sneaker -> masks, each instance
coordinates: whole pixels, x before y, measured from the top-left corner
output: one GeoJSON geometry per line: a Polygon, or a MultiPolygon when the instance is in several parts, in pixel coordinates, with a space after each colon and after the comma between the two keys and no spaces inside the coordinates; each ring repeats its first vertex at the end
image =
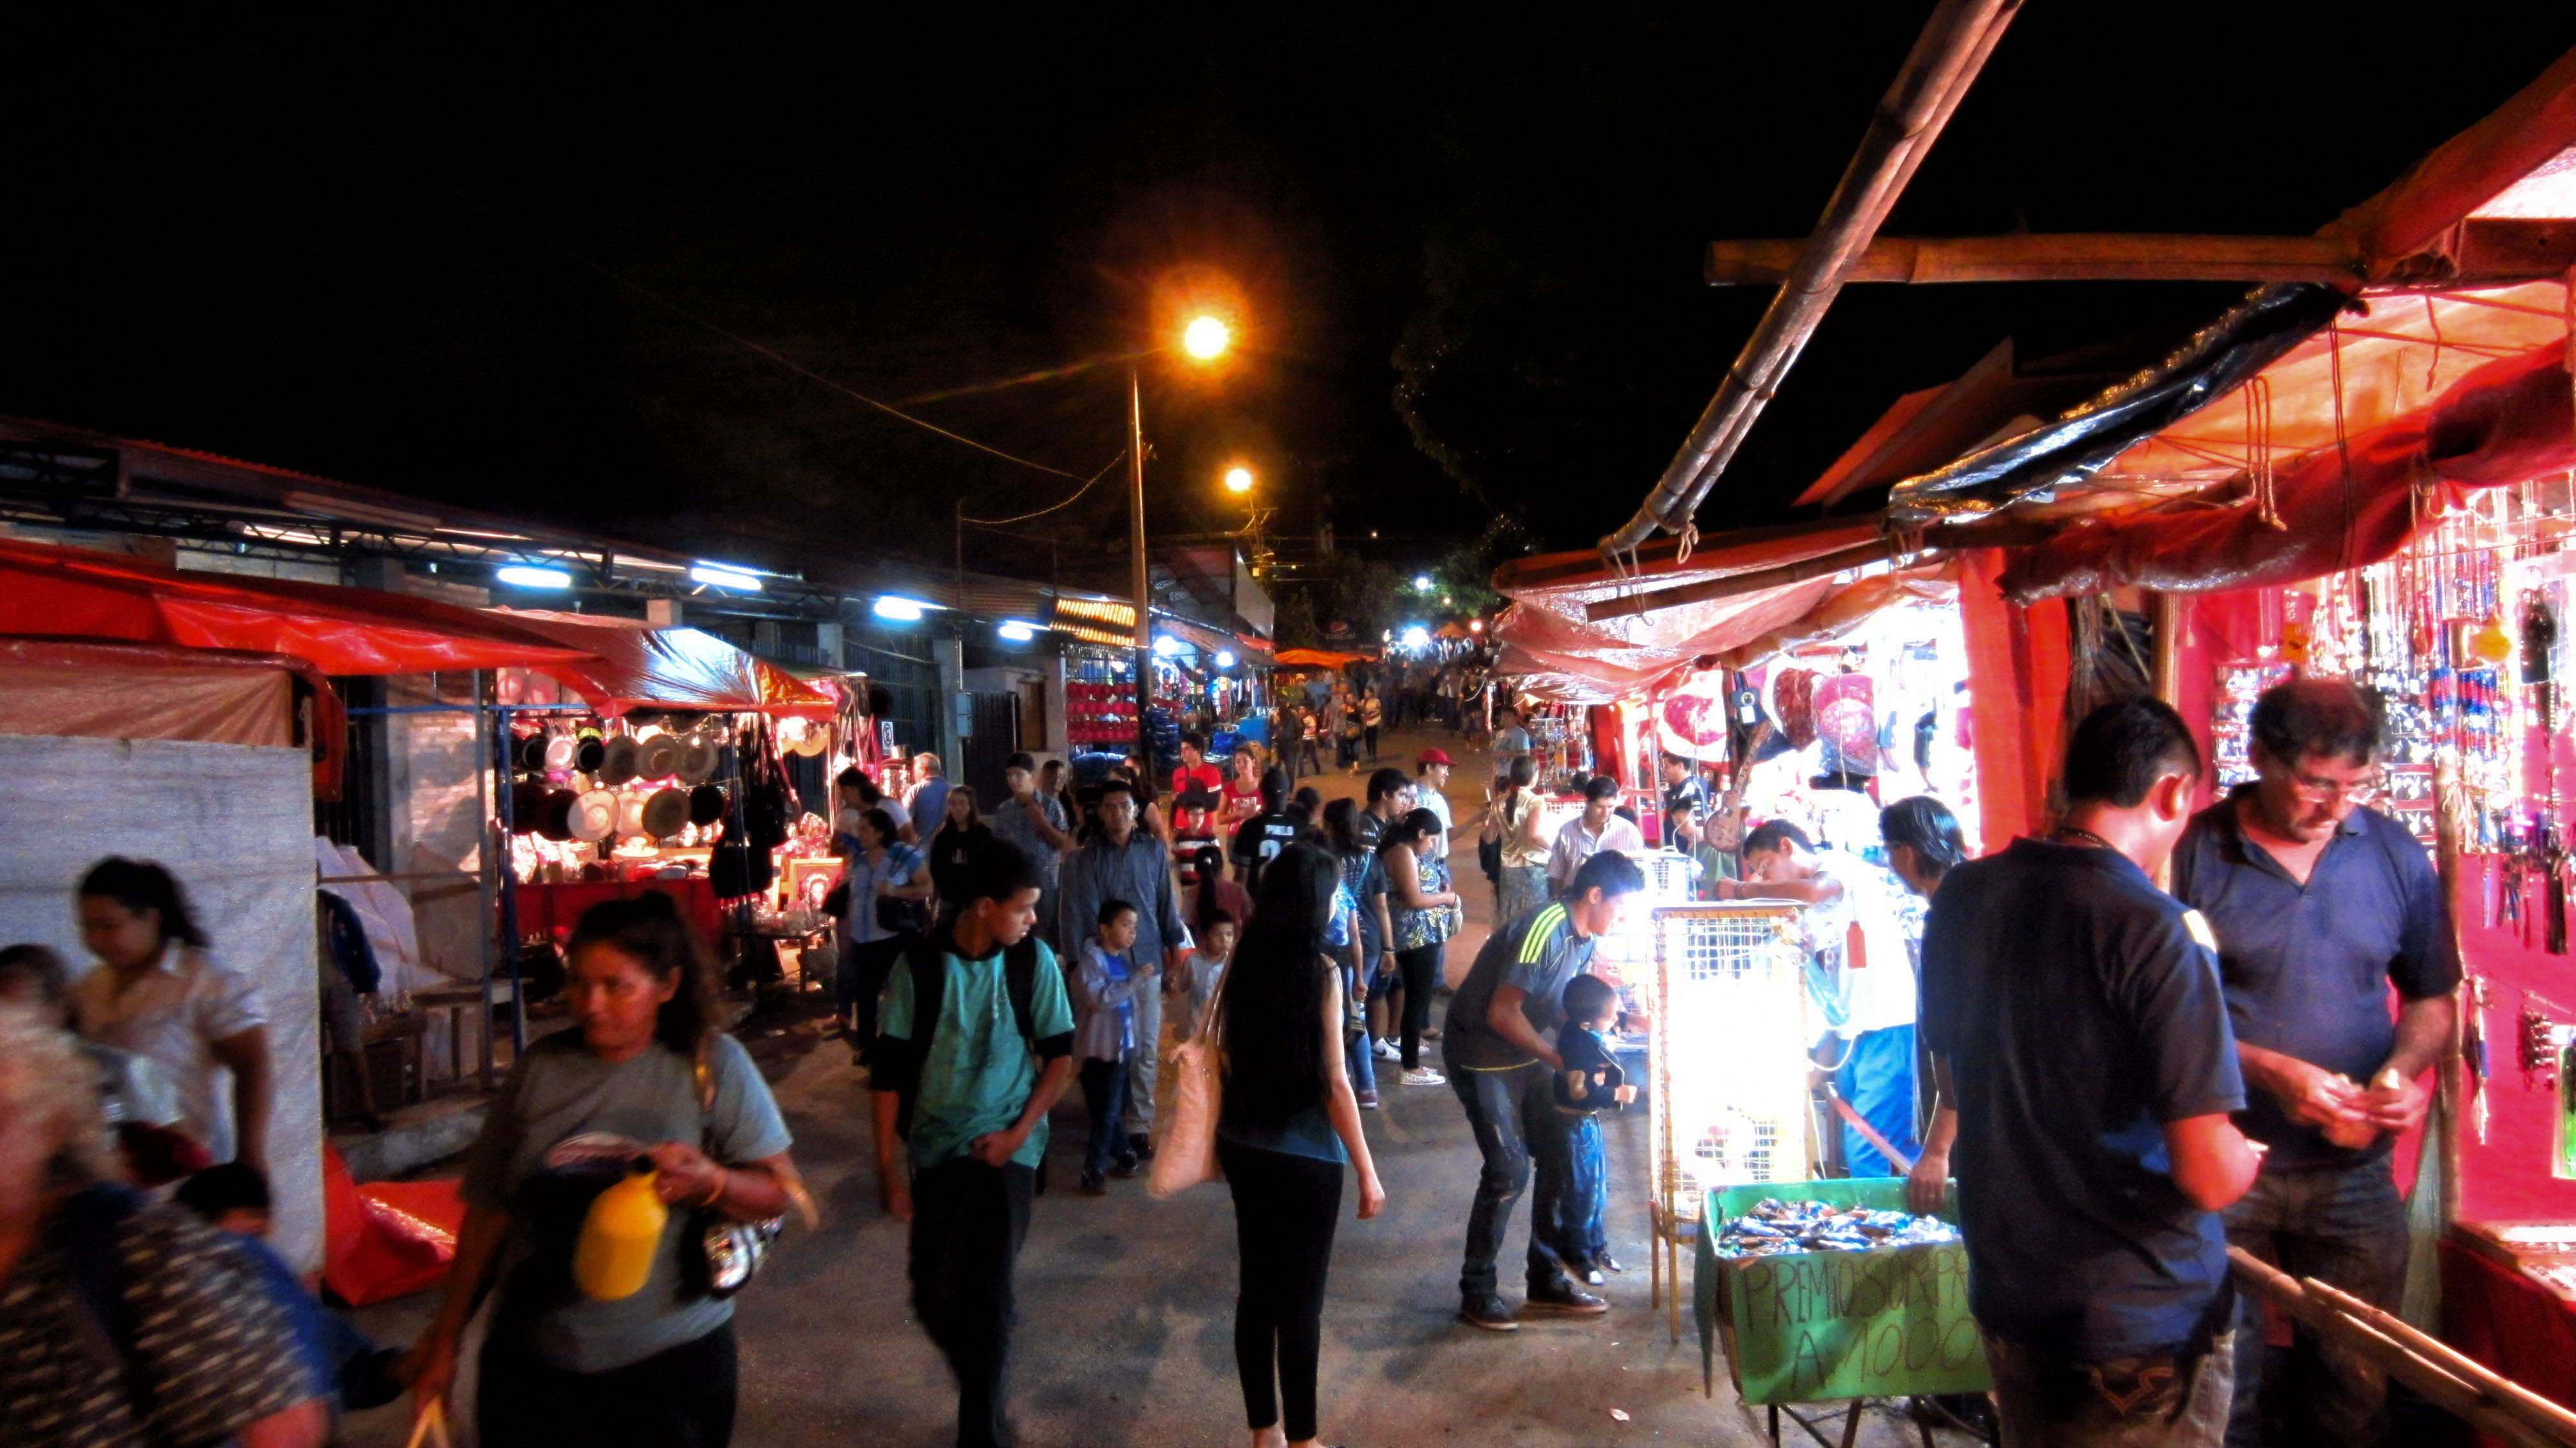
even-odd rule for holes
{"type": "Polygon", "coordinates": [[[1599,1266],[1585,1268],[1581,1274],[1583,1280],[1587,1285],[1598,1286],[1606,1284],[1606,1275],[1599,1266]]]}
{"type": "Polygon", "coordinates": [[[1625,1269],[1623,1265],[1606,1254],[1596,1257],[1593,1264],[1597,1269],[1614,1274],[1624,1273],[1625,1269]]]}
{"type": "Polygon", "coordinates": [[[1107,1187],[1104,1177],[1099,1173],[1086,1171],[1081,1174],[1078,1189],[1081,1194],[1089,1196],[1107,1196],[1107,1187]]]}
{"type": "Polygon", "coordinates": [[[1135,1159],[1142,1161],[1151,1161],[1154,1157],[1155,1151],[1148,1136],[1142,1133],[1135,1133],[1130,1135],[1128,1140],[1130,1153],[1135,1159]]]}
{"type": "Polygon", "coordinates": [[[1408,1086],[1438,1086],[1447,1084],[1447,1079],[1442,1073],[1427,1067],[1418,1067],[1404,1072],[1401,1077],[1401,1084],[1408,1086]]]}
{"type": "Polygon", "coordinates": [[[1373,1038],[1371,1048],[1376,1059],[1392,1062],[1401,1062],[1401,1052],[1397,1046],[1382,1038],[1373,1038]]]}
{"type": "Polygon", "coordinates": [[[1524,1311],[1571,1316],[1597,1316],[1607,1313],[1608,1304],[1604,1298],[1584,1292],[1570,1284],[1560,1290],[1551,1292],[1531,1292],[1527,1298],[1524,1311]]]}
{"type": "Polygon", "coordinates": [[[1375,1090],[1365,1090],[1357,1093],[1356,1097],[1358,1106],[1363,1109],[1377,1109],[1380,1105],[1380,1096],[1375,1090]]]}
{"type": "Polygon", "coordinates": [[[1517,1331],[1520,1324],[1517,1319],[1498,1296],[1487,1295],[1480,1298],[1470,1298],[1463,1303],[1459,1313],[1460,1320],[1476,1327],[1497,1332],[1517,1331]]]}
{"type": "Polygon", "coordinates": [[[1110,1175],[1122,1179],[1131,1179],[1137,1176],[1140,1170],[1137,1159],[1134,1155],[1120,1154],[1114,1160],[1110,1175]]]}

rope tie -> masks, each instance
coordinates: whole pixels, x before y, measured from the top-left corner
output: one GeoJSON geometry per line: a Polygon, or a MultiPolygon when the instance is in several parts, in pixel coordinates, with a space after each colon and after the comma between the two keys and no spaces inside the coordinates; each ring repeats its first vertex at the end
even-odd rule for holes
{"type": "Polygon", "coordinates": [[[2272,531],[2285,531],[2287,526],[2278,512],[2277,483],[2272,439],[2273,399],[2269,377],[2258,375],[2250,379],[2242,394],[2246,417],[2247,469],[2256,519],[2272,531]]]}

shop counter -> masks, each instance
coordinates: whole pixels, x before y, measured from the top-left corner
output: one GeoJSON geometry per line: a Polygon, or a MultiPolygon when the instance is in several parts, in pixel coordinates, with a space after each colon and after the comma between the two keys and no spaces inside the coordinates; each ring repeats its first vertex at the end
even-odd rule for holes
{"type": "MultiPolygon", "coordinates": [[[[2463,1222],[2439,1247],[2446,1340],[2470,1357],[2532,1391],[2568,1407],[2576,1408],[2576,1290],[2553,1284],[2546,1275],[2552,1264],[2539,1257],[2524,1265],[2495,1240],[2493,1229],[2463,1222]]],[[[2480,1444],[2497,1444],[2501,1441],[2480,1435],[2480,1444]]]]}

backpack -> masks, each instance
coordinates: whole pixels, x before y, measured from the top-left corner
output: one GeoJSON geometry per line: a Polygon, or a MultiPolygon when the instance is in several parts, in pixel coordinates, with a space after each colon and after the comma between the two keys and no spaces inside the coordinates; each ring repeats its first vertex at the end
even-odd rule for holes
{"type": "MultiPolygon", "coordinates": [[[[897,1135],[909,1140],[921,1068],[929,1052],[930,1041],[926,1032],[917,1039],[902,1040],[879,1034],[871,1080],[887,1082],[898,1096],[897,1135]]],[[[935,1032],[944,1004],[946,939],[917,938],[907,943],[902,956],[912,978],[915,1031],[923,1031],[923,1021],[935,1032]]],[[[1004,950],[1004,987],[1020,1034],[1034,1056],[1038,1051],[1033,1022],[1033,999],[1038,960],[1038,939],[1034,933],[1004,950]]]]}

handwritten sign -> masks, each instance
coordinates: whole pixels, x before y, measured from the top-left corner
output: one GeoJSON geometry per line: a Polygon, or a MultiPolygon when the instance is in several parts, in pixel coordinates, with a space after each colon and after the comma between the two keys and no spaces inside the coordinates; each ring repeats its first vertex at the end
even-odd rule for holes
{"type": "MultiPolygon", "coordinates": [[[[1704,1231],[1698,1244],[1697,1281],[1704,1355],[1722,1334],[1734,1379],[1745,1402],[1759,1404],[1980,1391],[1990,1386],[1979,1335],[1967,1306],[1967,1258],[1960,1244],[1921,1245],[1868,1251],[1807,1253],[1725,1260],[1714,1254],[1711,1234],[1704,1231]]],[[[1903,1210],[1903,1181],[1866,1179],[1732,1188],[1709,1195],[1704,1222],[1724,1222],[1766,1196],[1903,1210]]]]}

